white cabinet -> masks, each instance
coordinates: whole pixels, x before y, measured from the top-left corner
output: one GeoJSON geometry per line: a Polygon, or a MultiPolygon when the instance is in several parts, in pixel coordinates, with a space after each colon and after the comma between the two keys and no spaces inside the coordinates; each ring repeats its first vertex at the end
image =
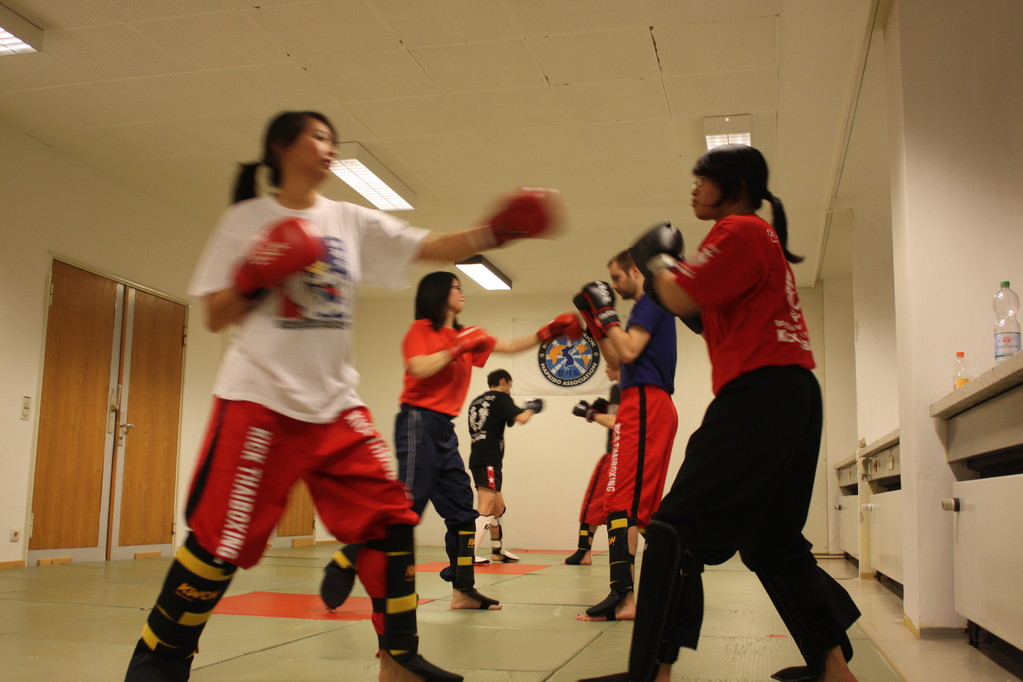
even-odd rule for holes
{"type": "Polygon", "coordinates": [[[953,489],[959,508],[954,521],[955,608],[959,614],[1018,648],[1023,648],[1023,512],[1023,474],[954,483],[953,489]]]}
{"type": "Polygon", "coordinates": [[[944,501],[942,505],[953,517],[954,600],[956,611],[972,623],[1019,648],[1023,648],[1023,508],[1023,354],[1018,353],[930,406],[930,416],[945,420],[947,457],[957,480],[953,485],[953,498],[944,501]]]}

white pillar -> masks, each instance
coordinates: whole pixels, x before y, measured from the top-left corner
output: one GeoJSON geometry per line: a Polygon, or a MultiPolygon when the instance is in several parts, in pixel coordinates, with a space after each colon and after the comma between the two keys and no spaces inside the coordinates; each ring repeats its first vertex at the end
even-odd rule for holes
{"type": "Polygon", "coordinates": [[[905,522],[904,531],[905,615],[919,631],[960,625],[962,619],[955,613],[952,588],[952,518],[940,511],[940,498],[950,496],[953,477],[947,463],[940,424],[928,416],[928,406],[951,390],[952,359],[956,351],[965,351],[974,374],[992,366],[991,333],[994,319],[989,302],[1002,278],[1023,284],[1023,68],[1023,5],[1017,0],[895,0],[885,27],[891,161],[893,254],[896,294],[896,333],[899,363],[899,418],[905,522]]]}

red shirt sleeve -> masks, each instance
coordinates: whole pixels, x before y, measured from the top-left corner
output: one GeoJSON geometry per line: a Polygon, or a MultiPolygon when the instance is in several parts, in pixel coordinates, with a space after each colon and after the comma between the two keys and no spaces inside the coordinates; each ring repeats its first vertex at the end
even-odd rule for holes
{"type": "Polygon", "coordinates": [[[763,277],[768,268],[768,252],[760,246],[778,240],[768,225],[766,231],[755,222],[743,220],[744,216],[729,216],[718,222],[704,240],[697,251],[689,256],[676,275],[677,284],[689,293],[701,307],[717,308],[739,299],[763,277]],[[750,235],[754,231],[764,231],[763,236],[750,235]]]}

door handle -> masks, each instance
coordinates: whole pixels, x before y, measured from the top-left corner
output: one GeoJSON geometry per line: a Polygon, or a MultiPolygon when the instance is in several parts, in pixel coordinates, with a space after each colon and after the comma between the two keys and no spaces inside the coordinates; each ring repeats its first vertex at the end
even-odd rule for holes
{"type": "Polygon", "coordinates": [[[947,498],[941,500],[942,509],[945,511],[957,512],[961,511],[961,503],[959,498],[947,498]]]}
{"type": "Polygon", "coordinates": [[[131,428],[135,428],[136,425],[131,423],[123,423],[119,425],[119,430],[118,445],[123,445],[127,430],[131,428]]]}

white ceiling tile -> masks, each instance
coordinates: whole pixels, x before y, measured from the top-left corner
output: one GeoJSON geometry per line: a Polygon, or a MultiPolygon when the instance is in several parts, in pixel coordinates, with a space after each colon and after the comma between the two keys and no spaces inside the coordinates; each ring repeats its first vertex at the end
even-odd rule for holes
{"type": "Polygon", "coordinates": [[[33,120],[27,129],[37,134],[48,127],[75,130],[82,128],[117,124],[148,120],[148,110],[138,102],[124,97],[117,86],[118,82],[104,83],[87,83],[32,90],[26,90],[5,95],[2,106],[4,110],[16,114],[23,114],[33,120]]]}
{"type": "Polygon", "coordinates": [[[358,53],[308,62],[302,64],[320,84],[342,102],[410,97],[439,94],[438,89],[407,50],[387,50],[382,51],[358,53]]]}
{"type": "Polygon", "coordinates": [[[430,96],[401,99],[351,102],[346,105],[353,115],[371,131],[374,136],[380,137],[432,135],[462,132],[464,128],[461,117],[452,106],[447,98],[440,96],[430,96]]]}
{"type": "Polygon", "coordinates": [[[726,3],[719,0],[686,0],[682,3],[678,0],[643,0],[651,26],[658,27],[689,23],[744,19],[778,15],[780,11],[780,0],[730,0],[726,3]]]}
{"type": "Polygon", "coordinates": [[[619,31],[536,37],[528,40],[550,84],[557,85],[600,81],[654,78],[660,75],[656,52],[648,29],[644,27],[619,31]]]}
{"type": "Polygon", "coordinates": [[[689,178],[688,170],[692,166],[675,154],[660,154],[649,156],[629,156],[613,158],[609,157],[591,160],[593,172],[599,184],[661,182],[675,182],[681,187],[689,178]]]}
{"type": "Polygon", "coordinates": [[[656,120],[628,121],[577,126],[576,133],[588,156],[593,158],[631,156],[647,156],[675,150],[673,144],[666,148],[666,142],[670,144],[674,137],[671,120],[656,120]]]}
{"type": "Polygon", "coordinates": [[[727,81],[731,87],[722,88],[722,74],[702,74],[683,76],[665,76],[663,80],[666,97],[673,117],[690,116],[713,116],[771,110],[777,108],[778,98],[777,70],[773,69],[728,73],[727,81]]]}
{"type": "Polygon", "coordinates": [[[778,43],[777,36],[777,19],[772,17],[739,21],[724,21],[677,26],[655,27],[654,31],[660,64],[664,74],[692,74],[699,73],[744,71],[776,67],[778,43]]]}
{"type": "Polygon", "coordinates": [[[260,137],[263,133],[270,117],[267,112],[259,111],[220,116],[172,119],[165,122],[167,128],[199,145],[204,152],[210,154],[228,154],[231,159],[238,162],[255,161],[261,152],[260,137]]]}
{"type": "Polygon", "coordinates": [[[497,164],[476,164],[470,165],[440,167],[430,170],[430,182],[435,185],[445,187],[450,193],[491,197],[508,190],[515,186],[515,179],[503,165],[497,164]]]}
{"type": "Polygon", "coordinates": [[[571,122],[580,124],[631,120],[669,118],[669,113],[660,79],[647,79],[632,81],[618,81],[607,83],[593,83],[557,86],[553,90],[567,117],[571,122]]]}
{"type": "Polygon", "coordinates": [[[585,156],[585,149],[572,126],[564,126],[493,131],[483,131],[476,134],[484,147],[492,152],[494,157],[507,161],[547,161],[553,159],[579,159],[585,156]]]}
{"type": "Polygon", "coordinates": [[[388,30],[360,0],[333,0],[329,2],[315,2],[277,7],[255,6],[243,12],[265,35],[284,48],[288,55],[299,60],[319,59],[361,51],[377,51],[395,48],[399,45],[388,30]]]}
{"type": "Polygon", "coordinates": [[[240,113],[251,110],[282,109],[314,109],[335,103],[335,98],[328,92],[299,65],[291,62],[249,67],[209,71],[201,73],[203,81],[215,95],[216,99],[208,104],[225,113],[240,113]]]}
{"type": "Polygon", "coordinates": [[[241,10],[256,7],[281,7],[308,4],[310,0],[258,0],[258,4],[253,0],[165,0],[161,1],[141,0],[128,1],[122,0],[99,0],[107,4],[123,21],[130,22],[208,14],[229,10],[241,10]]]}
{"type": "Polygon", "coordinates": [[[124,78],[170,73],[182,70],[183,64],[161,50],[127,25],[121,24],[80,29],[75,29],[46,32],[44,37],[45,51],[66,64],[97,80],[124,78]]]}
{"type": "Polygon", "coordinates": [[[45,52],[37,52],[4,57],[0,62],[0,92],[7,92],[25,89],[56,86],[82,82],[88,79],[79,71],[61,62],[45,52]]]}
{"type": "Polygon", "coordinates": [[[442,92],[451,93],[546,86],[546,81],[527,45],[520,39],[515,40],[465,44],[413,49],[412,53],[442,92]]]}
{"type": "Polygon", "coordinates": [[[525,36],[544,36],[585,32],[617,30],[626,27],[645,27],[649,25],[641,0],[559,0],[555,2],[548,0],[516,0],[508,4],[508,10],[525,36]]]}
{"type": "Polygon", "coordinates": [[[565,124],[566,120],[549,88],[531,88],[517,90],[456,94],[446,97],[453,109],[460,113],[463,129],[478,131],[557,126],[565,124]]]}
{"type": "Polygon", "coordinates": [[[384,152],[378,159],[387,156],[401,159],[406,166],[421,173],[433,168],[449,166],[462,166],[480,163],[495,163],[495,155],[487,144],[483,142],[473,133],[458,133],[454,134],[419,137],[405,137],[380,140],[376,143],[384,152]]]}
{"type": "Polygon", "coordinates": [[[155,157],[176,156],[186,154],[198,154],[204,151],[199,143],[182,136],[160,123],[138,123],[87,129],[81,131],[82,135],[90,137],[97,144],[107,148],[121,158],[138,159],[155,157]]]}
{"type": "Polygon", "coordinates": [[[516,38],[519,34],[505,9],[505,2],[481,2],[477,0],[431,0],[418,2],[406,0],[368,0],[374,12],[380,16],[401,43],[408,48],[415,48],[462,43],[501,40],[516,38]]]}
{"type": "Polygon", "coordinates": [[[137,122],[188,117],[217,115],[231,113],[227,93],[217,91],[207,81],[203,73],[190,72],[177,74],[111,81],[101,84],[113,94],[112,102],[124,103],[134,115],[125,122],[137,122]]]}
{"type": "Polygon", "coordinates": [[[331,104],[329,105],[321,106],[316,110],[328,117],[334,128],[339,141],[350,141],[376,139],[376,135],[343,104],[331,104]]]}
{"type": "Polygon", "coordinates": [[[120,19],[116,13],[96,0],[47,0],[43,3],[39,0],[4,0],[4,5],[36,26],[46,31],[52,31],[120,23],[120,19]]]}
{"type": "Polygon", "coordinates": [[[263,35],[254,25],[238,12],[220,12],[201,15],[134,23],[133,28],[163,50],[190,67],[208,69],[241,66],[284,61],[288,59],[284,50],[263,35]]]}
{"type": "Polygon", "coordinates": [[[504,164],[513,183],[517,186],[549,187],[557,189],[569,187],[582,188],[592,187],[597,180],[589,160],[583,159],[555,159],[546,161],[540,164],[530,161],[512,161],[504,164]]]}

